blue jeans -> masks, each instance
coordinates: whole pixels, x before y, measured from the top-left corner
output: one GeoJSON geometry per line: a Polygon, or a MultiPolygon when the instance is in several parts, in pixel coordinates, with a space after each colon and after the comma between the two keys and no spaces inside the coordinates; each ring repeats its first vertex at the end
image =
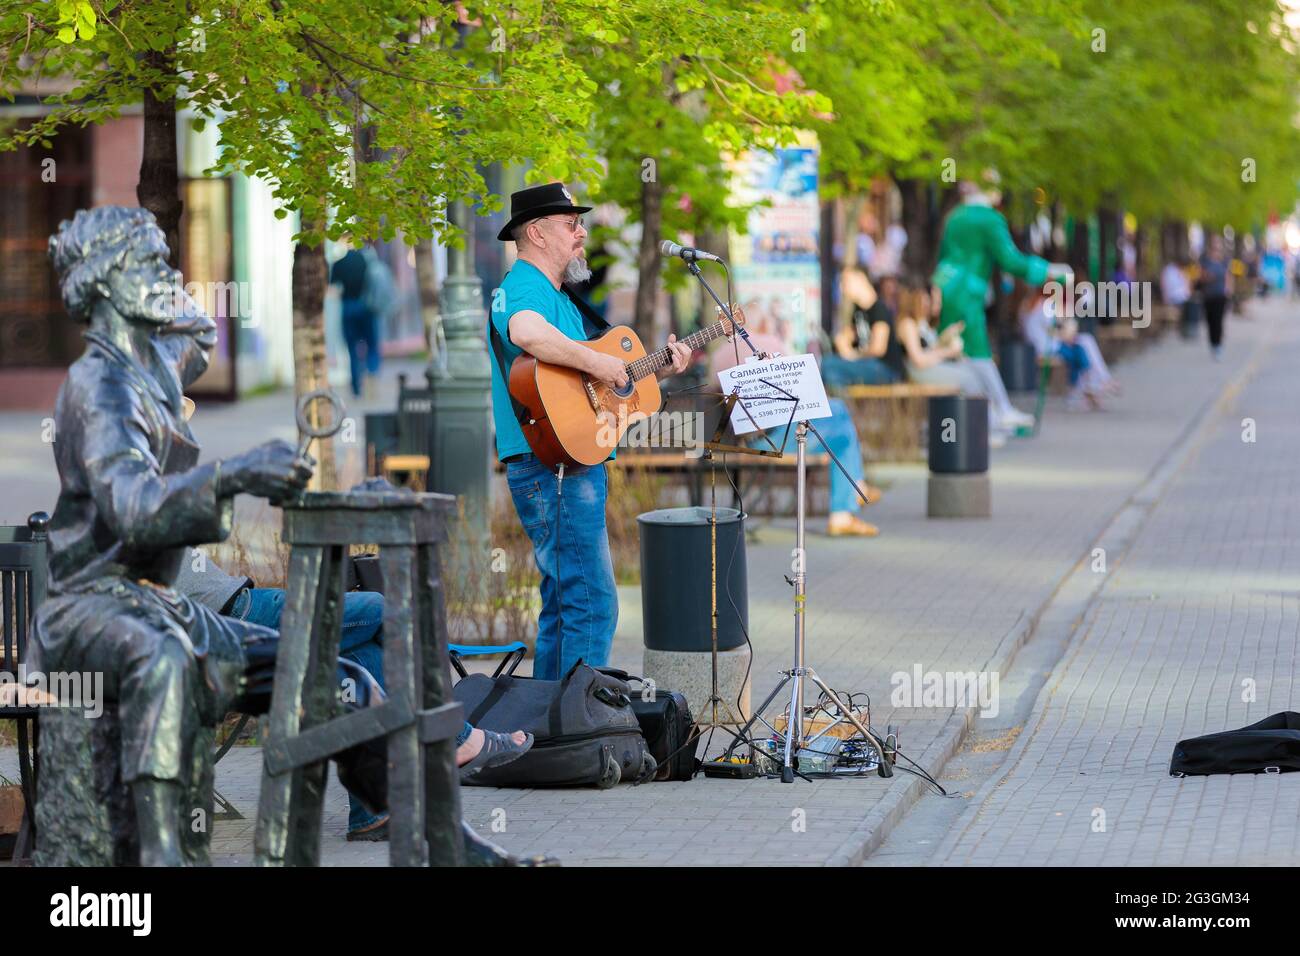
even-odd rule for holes
{"type": "MultiPolygon", "coordinates": [[[[865,475],[861,450],[855,425],[847,407],[841,399],[830,399],[829,405],[833,415],[829,418],[816,420],[811,423],[818,431],[828,447],[856,483],[865,488],[865,475]]],[[[857,490],[832,460],[828,465],[830,469],[830,511],[858,513],[861,507],[861,501],[857,490]]],[[[809,435],[808,454],[818,454],[823,450],[815,436],[809,435]]]]}
{"type": "Polygon", "coordinates": [[[888,384],[895,382],[898,378],[894,371],[880,359],[872,357],[864,357],[851,360],[846,360],[835,353],[823,354],[821,361],[821,373],[825,385],[830,388],[836,388],[852,385],[865,385],[888,384]]]}
{"type": "Polygon", "coordinates": [[[1084,371],[1089,367],[1089,360],[1086,352],[1082,346],[1076,342],[1072,343],[1058,342],[1058,351],[1068,370],[1070,385],[1073,386],[1077,384],[1084,371]]]}
{"type": "MultiPolygon", "coordinates": [[[[854,483],[865,488],[865,474],[860,444],[851,414],[843,400],[832,398],[828,400],[832,416],[810,422],[820,434],[826,445],[844,467],[854,482],[849,481],[832,460],[828,463],[830,474],[830,489],[829,512],[859,513],[863,504],[854,483]]],[[[816,455],[826,451],[815,435],[810,432],[807,441],[807,455],[816,455]]],[[[760,437],[761,433],[756,433],[749,443],[757,447],[767,447],[760,437]]],[[[779,442],[784,431],[783,427],[771,430],[773,442],[779,442]]],[[[786,451],[793,452],[793,430],[786,451]]]]}
{"type": "Polygon", "coordinates": [[[617,593],[606,531],[606,466],[566,468],[561,495],[556,474],[531,454],[507,464],[507,479],[518,517],[532,543],[541,578],[542,609],[539,616],[533,676],[543,679],[557,680],[580,659],[592,667],[607,666],[618,615],[617,593]]]}
{"type": "MultiPolygon", "coordinates": [[[[384,596],[376,592],[347,592],[344,596],[339,656],[365,668],[382,688],[384,684],[383,667],[382,626],[384,610],[384,596]]],[[[231,610],[231,616],[279,631],[286,592],[277,588],[253,588],[240,592],[231,610]]],[[[380,821],[382,817],[369,813],[357,799],[349,794],[349,831],[364,829],[380,821]]],[[[458,745],[467,737],[471,726],[465,723],[458,745]]]]}
{"type": "Polygon", "coordinates": [[[352,389],[354,396],[361,396],[364,376],[367,372],[372,376],[377,375],[380,367],[379,332],[378,318],[369,310],[362,299],[344,299],[342,303],[342,332],[349,354],[352,389]],[[364,345],[364,364],[361,350],[364,345]]]}

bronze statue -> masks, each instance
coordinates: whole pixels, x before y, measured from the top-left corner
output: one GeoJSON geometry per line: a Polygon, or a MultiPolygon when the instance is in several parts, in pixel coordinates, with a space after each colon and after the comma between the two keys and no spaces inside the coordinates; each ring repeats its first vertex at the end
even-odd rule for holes
{"type": "MultiPolygon", "coordinates": [[[[65,306],[73,317],[88,324],[86,352],[71,366],[55,411],[55,455],[62,486],[50,527],[49,596],[33,620],[31,671],[102,673],[106,698],[115,707],[120,736],[120,779],[131,799],[112,820],[114,862],[172,866],[206,860],[208,827],[194,840],[194,810],[184,798],[194,780],[211,775],[210,732],[244,691],[249,650],[262,645],[253,657],[274,660],[274,632],[220,616],[170,589],[187,547],[223,540],[230,532],[233,496],[246,492],[275,502],[301,491],[310,477],[310,466],[287,441],[270,441],[237,458],[198,465],[199,449],[182,412],[182,391],[205,370],[215,339],[215,323],[197,310],[176,308],[181,275],[167,265],[167,246],[152,214],[140,208],[104,207],[79,211],[49,242],[65,306]]],[[[73,862],[46,841],[40,849],[45,862],[73,862]]],[[[50,794],[50,800],[78,799],[77,795],[50,794]]],[[[59,808],[38,805],[50,819],[59,808]]]]}
{"type": "MultiPolygon", "coordinates": [[[[80,211],[50,239],[49,250],[69,315],[88,324],[86,352],[72,365],[59,394],[55,414],[55,456],[62,487],[49,529],[49,593],[33,617],[27,672],[102,674],[105,716],[90,720],[64,707],[43,714],[36,859],[40,865],[179,865],[208,863],[212,797],[214,728],[228,712],[265,713],[269,707],[279,639],[276,631],[221,615],[172,588],[187,548],[223,540],[231,531],[233,497],[244,492],[278,504],[302,493],[315,463],[285,441],[268,441],[245,454],[203,465],[184,413],[182,391],[205,371],[215,339],[216,325],[181,292],[181,275],[168,266],[166,238],[145,209],[110,206],[80,211]]],[[[388,807],[386,741],[379,737],[336,753],[341,781],[375,813],[388,807]]],[[[481,838],[462,822],[466,862],[478,865],[533,865],[553,862],[547,857],[520,860],[481,838]]],[[[364,668],[341,659],[337,665],[352,694],[338,706],[350,709],[382,703],[384,694],[364,668]]]]}

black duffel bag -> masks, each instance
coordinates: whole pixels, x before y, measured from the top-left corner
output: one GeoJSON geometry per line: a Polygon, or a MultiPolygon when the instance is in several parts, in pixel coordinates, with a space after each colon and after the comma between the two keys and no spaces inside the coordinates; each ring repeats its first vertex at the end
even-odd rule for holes
{"type": "Polygon", "coordinates": [[[481,674],[472,674],[455,685],[452,696],[465,707],[466,721],[478,728],[502,732],[520,730],[534,734],[535,742],[525,755],[504,765],[480,771],[466,782],[471,785],[508,787],[595,786],[608,789],[623,781],[640,783],[655,776],[657,766],[646,745],[631,705],[631,694],[627,682],[578,662],[559,682],[509,675],[494,678],[481,674]]]}
{"type": "Polygon", "coordinates": [[[1280,773],[1300,770],[1300,712],[1281,712],[1241,729],[1215,733],[1179,741],[1175,747],[1169,773],[1174,776],[1245,773],[1280,773]]]}

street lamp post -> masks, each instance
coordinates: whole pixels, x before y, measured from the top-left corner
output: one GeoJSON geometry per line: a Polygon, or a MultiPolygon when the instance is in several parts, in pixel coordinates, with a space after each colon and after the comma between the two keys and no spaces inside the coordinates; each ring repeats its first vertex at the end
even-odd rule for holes
{"type": "Polygon", "coordinates": [[[490,362],[485,339],[487,316],[483,306],[481,283],[473,268],[473,215],[460,201],[452,205],[450,220],[466,232],[464,248],[449,250],[448,274],[441,292],[441,324],[446,340],[438,362],[431,362],[426,373],[432,400],[432,424],[429,490],[463,496],[468,517],[485,533],[487,524],[491,442],[490,415],[490,362]]]}

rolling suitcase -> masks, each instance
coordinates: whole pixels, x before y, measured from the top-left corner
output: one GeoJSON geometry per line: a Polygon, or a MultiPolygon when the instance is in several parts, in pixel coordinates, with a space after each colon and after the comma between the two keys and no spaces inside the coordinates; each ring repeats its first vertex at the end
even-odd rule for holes
{"type": "Polygon", "coordinates": [[[601,668],[602,672],[630,683],[638,683],[642,686],[631,690],[631,706],[650,752],[658,764],[658,770],[653,779],[657,781],[689,781],[697,770],[697,755],[699,736],[686,698],[681,693],[655,688],[652,692],[643,679],[612,668],[601,668]]]}

